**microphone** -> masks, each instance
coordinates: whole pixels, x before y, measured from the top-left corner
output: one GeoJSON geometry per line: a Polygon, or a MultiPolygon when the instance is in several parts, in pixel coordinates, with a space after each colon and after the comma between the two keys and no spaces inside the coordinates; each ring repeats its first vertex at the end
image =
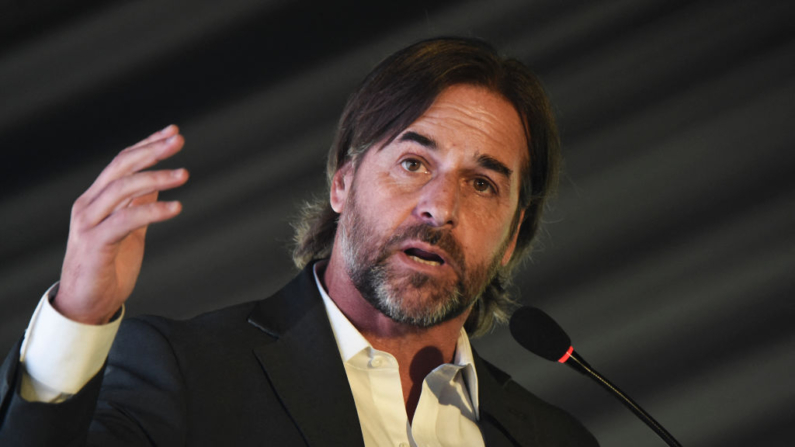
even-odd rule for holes
{"type": "Polygon", "coordinates": [[[636,403],[624,393],[595,370],[574,350],[569,337],[561,327],[551,317],[541,310],[533,307],[526,306],[519,309],[513,314],[509,325],[511,334],[517,342],[527,350],[548,360],[566,364],[596,381],[610,393],[615,396],[670,446],[681,447],[679,442],[636,403]]]}

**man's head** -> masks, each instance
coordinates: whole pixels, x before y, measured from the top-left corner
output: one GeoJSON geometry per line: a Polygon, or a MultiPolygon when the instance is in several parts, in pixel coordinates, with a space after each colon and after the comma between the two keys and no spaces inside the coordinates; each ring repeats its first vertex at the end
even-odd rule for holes
{"type": "MultiPolygon", "coordinates": [[[[342,194],[349,201],[348,212],[337,206],[343,217],[340,223],[352,233],[359,231],[353,240],[361,240],[370,228],[361,228],[365,224],[379,226],[382,212],[361,207],[363,194],[370,194],[360,179],[369,176],[359,169],[372,161],[381,162],[386,148],[409,144],[428,150],[434,143],[447,144],[451,141],[427,141],[429,136],[408,128],[427,118],[429,113],[443,114],[451,108],[433,109],[441,103],[449,106],[460,99],[460,95],[448,95],[452,90],[469,96],[471,105],[484,101],[499,109],[502,119],[491,123],[505,129],[504,136],[515,143],[520,140],[521,150],[513,157],[491,156],[480,159],[480,167],[495,172],[507,167],[515,180],[509,206],[499,210],[510,214],[491,224],[489,246],[481,248],[487,256],[479,262],[470,263],[474,270],[463,272],[453,256],[448,262],[471,284],[458,283],[446,288],[480,295],[466,324],[468,332],[485,332],[495,320],[505,320],[510,303],[506,289],[512,269],[527,255],[537,230],[544,203],[556,179],[559,155],[556,127],[544,92],[535,76],[518,61],[502,58],[486,43],[468,39],[449,38],[424,41],[397,52],[378,65],[365,79],[346,104],[328,160],[329,184],[333,195],[335,178],[346,180],[348,189],[342,194]],[[360,228],[356,229],[355,214],[362,215],[360,228]]],[[[294,259],[300,267],[313,260],[329,257],[337,234],[339,215],[327,200],[308,207],[297,229],[294,259]]],[[[435,222],[438,216],[423,223],[422,212],[416,211],[415,221],[396,222],[389,237],[399,242],[404,238],[436,238],[447,246],[442,251],[473,253],[470,240],[465,247],[455,236],[459,230],[447,231],[452,222],[435,222]]],[[[461,162],[472,163],[477,148],[472,145],[466,159],[444,159],[460,168],[461,162]]],[[[425,167],[422,160],[403,160],[404,168],[425,167]]],[[[357,260],[377,263],[373,253],[366,253],[357,260]]],[[[369,178],[367,188],[389,179],[369,178]]],[[[437,279],[422,287],[445,288],[437,279]]],[[[386,276],[390,269],[376,269],[370,274],[386,276]]],[[[431,183],[429,187],[440,187],[443,193],[453,187],[431,183]]],[[[488,209],[476,210],[470,202],[466,212],[478,211],[488,213],[488,209]]],[[[488,188],[488,181],[478,180],[477,188],[488,188]]],[[[410,281],[419,287],[422,275],[415,276],[410,281]]],[[[443,147],[445,155],[455,157],[455,152],[443,147]]]]}

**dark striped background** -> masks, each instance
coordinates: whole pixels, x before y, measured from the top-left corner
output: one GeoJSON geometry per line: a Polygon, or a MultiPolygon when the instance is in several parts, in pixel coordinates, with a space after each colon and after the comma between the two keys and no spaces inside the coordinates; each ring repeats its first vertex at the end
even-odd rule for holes
{"type": "MultiPolygon", "coordinates": [[[[482,37],[534,67],[545,82],[558,111],[567,168],[539,250],[517,279],[524,301],[544,308],[568,329],[580,353],[642,404],[686,446],[791,446],[795,404],[795,304],[795,152],[795,56],[794,9],[792,1],[679,1],[675,0],[428,2],[300,2],[245,0],[39,1],[3,1],[0,25],[0,349],[6,351],[22,333],[41,293],[58,277],[66,239],[70,205],[117,151],[171,122],[181,124],[188,146],[169,166],[188,166],[193,176],[188,186],[165,195],[182,200],[186,211],[179,219],[152,228],[141,280],[128,306],[130,314],[153,313],[184,317],[232,303],[266,297],[294,274],[286,248],[298,202],[322,191],[325,152],[343,102],[359,79],[385,55],[420,38],[446,33],[482,37]]],[[[522,353],[503,329],[477,342],[480,352],[541,396],[577,414],[606,446],[663,445],[638,420],[596,386],[572,371],[522,353]]]]}

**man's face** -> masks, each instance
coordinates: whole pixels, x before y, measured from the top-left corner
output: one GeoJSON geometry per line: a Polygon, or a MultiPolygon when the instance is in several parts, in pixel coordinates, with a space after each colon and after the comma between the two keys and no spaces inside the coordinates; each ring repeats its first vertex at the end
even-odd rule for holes
{"type": "Polygon", "coordinates": [[[339,239],[347,274],[360,293],[375,307],[395,321],[426,327],[446,321],[467,311],[499,269],[508,262],[514,250],[516,229],[511,227],[518,206],[520,170],[526,153],[526,142],[520,118],[512,105],[500,96],[480,87],[457,85],[445,90],[425,113],[387,145],[376,145],[365,154],[356,167],[346,166],[337,173],[332,189],[332,207],[341,214],[339,239]]]}

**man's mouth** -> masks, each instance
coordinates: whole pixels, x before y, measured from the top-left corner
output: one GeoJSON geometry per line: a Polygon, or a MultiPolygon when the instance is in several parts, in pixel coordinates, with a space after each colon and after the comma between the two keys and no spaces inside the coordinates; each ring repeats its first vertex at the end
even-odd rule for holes
{"type": "Polygon", "coordinates": [[[444,259],[437,255],[417,248],[410,248],[404,251],[404,252],[408,257],[417,262],[427,265],[434,266],[438,266],[444,264],[444,259]]]}

